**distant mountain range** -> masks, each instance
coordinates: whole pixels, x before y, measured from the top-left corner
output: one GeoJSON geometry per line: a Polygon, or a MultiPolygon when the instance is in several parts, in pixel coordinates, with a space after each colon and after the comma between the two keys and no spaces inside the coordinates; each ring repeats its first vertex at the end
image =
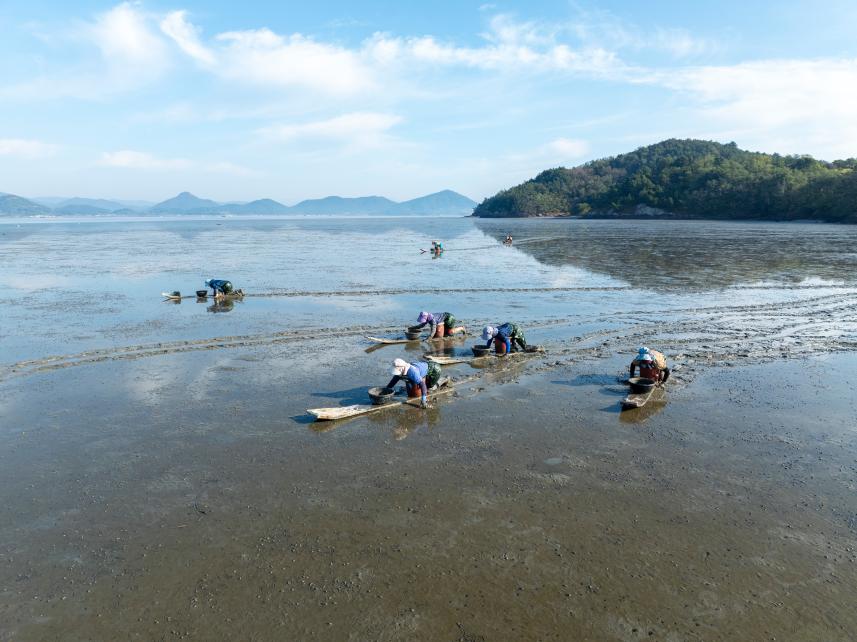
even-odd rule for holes
{"type": "Polygon", "coordinates": [[[0,216],[93,215],[163,215],[167,214],[210,215],[260,215],[283,214],[334,215],[470,215],[477,202],[449,189],[399,203],[380,196],[348,198],[336,196],[302,201],[291,207],[270,199],[255,200],[247,203],[222,203],[198,197],[188,192],[183,192],[174,197],[157,204],[140,201],[125,201],[98,199],[50,197],[27,199],[15,195],[0,193],[0,216]]]}

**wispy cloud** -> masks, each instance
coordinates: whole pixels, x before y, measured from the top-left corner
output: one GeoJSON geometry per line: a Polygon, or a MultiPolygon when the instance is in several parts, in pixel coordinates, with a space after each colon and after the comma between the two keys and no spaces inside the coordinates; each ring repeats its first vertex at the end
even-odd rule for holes
{"type": "Polygon", "coordinates": [[[171,65],[170,52],[166,42],[154,27],[152,15],[144,12],[137,3],[124,2],[96,16],[90,21],[73,23],[59,40],[65,43],[82,44],[87,52],[96,52],[96,55],[75,51],[73,55],[58,61],[45,72],[20,83],[0,87],[0,96],[24,100],[41,100],[64,98],[95,99],[136,89],[160,79],[171,65]]]}
{"type": "Polygon", "coordinates": [[[354,112],[323,120],[294,124],[279,124],[262,129],[260,133],[267,139],[287,143],[304,140],[316,141],[323,140],[341,143],[353,148],[372,148],[390,141],[388,131],[401,122],[402,118],[394,114],[365,112],[354,112]]]}
{"type": "Polygon", "coordinates": [[[93,41],[102,51],[106,60],[145,66],[162,64],[166,56],[163,41],[152,31],[144,13],[135,5],[125,2],[98,16],[90,28],[93,41]]]}
{"type": "Polygon", "coordinates": [[[693,67],[668,72],[654,71],[641,81],[661,85],[690,96],[697,129],[706,128],[714,136],[739,138],[743,144],[770,151],[824,154],[830,158],[857,156],[857,121],[854,116],[857,111],[857,59],[786,60],[757,61],[725,66],[709,66],[693,67]]]}
{"type": "Polygon", "coordinates": [[[612,51],[597,46],[577,48],[557,40],[558,31],[550,26],[532,22],[518,22],[502,14],[491,19],[489,30],[482,34],[484,44],[472,47],[464,47],[440,41],[432,36],[410,37],[395,37],[384,34],[376,34],[362,46],[366,56],[383,65],[445,67],[459,67],[506,72],[525,71],[537,73],[555,71],[591,74],[603,74],[626,66],[612,51]]]}
{"type": "Polygon", "coordinates": [[[185,54],[206,65],[211,65],[215,63],[216,59],[214,52],[203,44],[199,37],[200,30],[186,20],[187,11],[173,11],[166,15],[160,23],[161,31],[172,39],[185,54]]]}
{"type": "Polygon", "coordinates": [[[221,173],[242,176],[248,176],[257,175],[256,171],[228,162],[201,162],[183,158],[161,158],[148,153],[131,150],[121,150],[113,152],[103,152],[98,164],[105,167],[155,171],[200,171],[208,173],[221,173]]]}
{"type": "Polygon", "coordinates": [[[241,83],[249,83],[276,88],[304,88],[337,95],[346,95],[367,91],[377,86],[372,71],[366,66],[357,52],[334,44],[324,43],[300,34],[282,36],[264,27],[263,29],[229,32],[218,35],[217,40],[223,45],[219,54],[221,62],[216,72],[229,79],[241,83]]]}
{"type": "Polygon", "coordinates": [[[515,165],[526,167],[531,167],[535,171],[548,167],[562,166],[572,164],[584,158],[590,152],[590,144],[585,140],[560,137],[527,151],[507,154],[504,160],[515,165]]]}
{"type": "Polygon", "coordinates": [[[0,139],[0,156],[9,156],[28,159],[36,159],[48,157],[54,155],[60,147],[57,145],[43,142],[38,140],[18,139],[0,139]]]}

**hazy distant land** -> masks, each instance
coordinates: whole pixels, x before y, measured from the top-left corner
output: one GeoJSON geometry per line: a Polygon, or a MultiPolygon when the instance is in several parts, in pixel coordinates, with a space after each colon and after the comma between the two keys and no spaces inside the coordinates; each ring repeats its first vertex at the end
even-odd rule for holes
{"type": "Polygon", "coordinates": [[[475,201],[451,190],[445,190],[402,202],[397,202],[381,196],[373,196],[350,198],[331,196],[319,199],[304,200],[291,207],[271,199],[260,199],[245,203],[223,203],[198,197],[188,192],[183,192],[172,198],[159,203],[140,201],[53,197],[28,199],[11,194],[0,194],[0,216],[54,216],[77,215],[111,216],[168,215],[182,214],[193,215],[263,215],[291,214],[324,215],[469,215],[476,205],[475,201]]]}

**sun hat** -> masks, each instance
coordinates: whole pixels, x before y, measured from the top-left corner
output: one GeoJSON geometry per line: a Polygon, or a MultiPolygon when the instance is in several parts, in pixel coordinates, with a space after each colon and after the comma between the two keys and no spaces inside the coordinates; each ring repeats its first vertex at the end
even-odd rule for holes
{"type": "Polygon", "coordinates": [[[639,357],[641,357],[646,354],[650,352],[649,348],[645,346],[643,346],[638,349],[638,353],[639,357]]]}
{"type": "Polygon", "coordinates": [[[208,279],[204,281],[206,286],[210,286],[213,279],[208,279]]]}
{"type": "Polygon", "coordinates": [[[640,361],[649,362],[653,361],[653,357],[648,353],[642,354],[639,358],[640,361]]]}
{"type": "Polygon", "coordinates": [[[394,360],[392,369],[390,374],[400,376],[405,376],[410,365],[410,364],[402,359],[398,358],[394,360]]]}
{"type": "Polygon", "coordinates": [[[497,331],[494,327],[489,325],[484,327],[482,333],[482,339],[486,341],[491,338],[495,335],[497,331]]]}
{"type": "Polygon", "coordinates": [[[425,311],[421,311],[418,317],[417,322],[421,324],[425,323],[428,319],[429,313],[425,311]]]}

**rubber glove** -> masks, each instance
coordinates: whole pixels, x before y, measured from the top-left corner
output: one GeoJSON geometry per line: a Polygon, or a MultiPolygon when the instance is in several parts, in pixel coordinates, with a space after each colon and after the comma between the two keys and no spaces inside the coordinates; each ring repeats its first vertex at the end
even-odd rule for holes
{"type": "Polygon", "coordinates": [[[427,397],[426,395],[422,395],[421,400],[421,408],[425,409],[426,407],[427,409],[427,397]]]}

